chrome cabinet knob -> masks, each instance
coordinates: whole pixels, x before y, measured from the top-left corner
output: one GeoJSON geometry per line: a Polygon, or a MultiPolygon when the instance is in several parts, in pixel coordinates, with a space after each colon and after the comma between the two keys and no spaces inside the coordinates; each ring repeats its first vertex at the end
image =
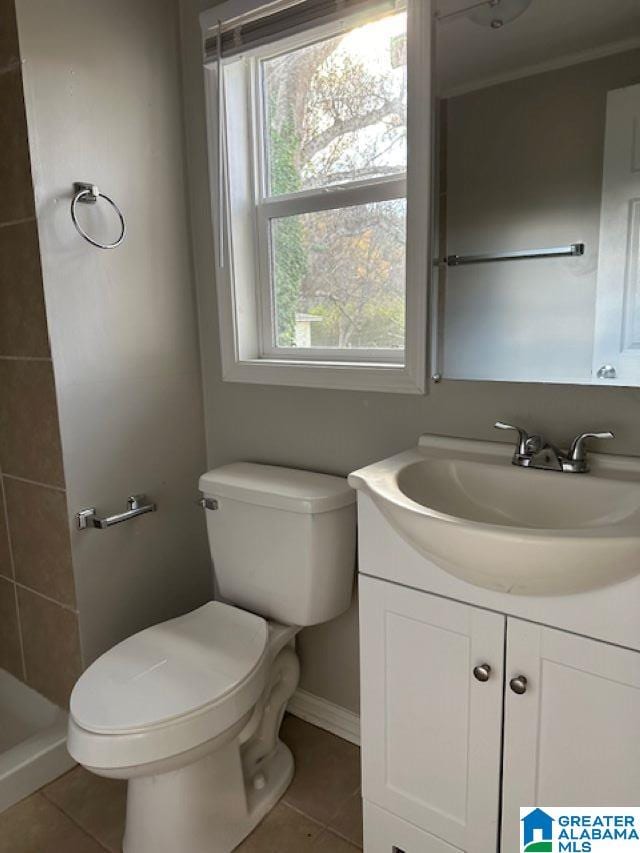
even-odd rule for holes
{"type": "Polygon", "coordinates": [[[491,673],[491,666],[487,663],[475,666],[473,670],[473,674],[476,679],[481,682],[486,682],[489,680],[491,673]]]}
{"type": "Polygon", "coordinates": [[[509,685],[512,691],[517,694],[520,695],[524,694],[527,690],[527,686],[528,682],[526,677],[523,675],[518,675],[510,680],[509,685]]]}

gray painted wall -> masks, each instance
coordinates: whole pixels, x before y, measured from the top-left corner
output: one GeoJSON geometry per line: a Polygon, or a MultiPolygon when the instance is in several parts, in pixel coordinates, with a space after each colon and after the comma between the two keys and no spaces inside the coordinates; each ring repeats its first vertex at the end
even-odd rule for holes
{"type": "Polygon", "coordinates": [[[607,93],[640,81],[640,51],[634,50],[509,82],[450,99],[446,105],[446,228],[447,252],[462,254],[499,252],[585,242],[585,256],[577,258],[542,259],[447,269],[444,339],[444,372],[449,378],[576,381],[588,381],[592,367],[607,93]]]}
{"type": "MultiPolygon", "coordinates": [[[[560,443],[584,428],[612,428],[618,437],[606,447],[613,452],[640,455],[640,390],[553,385],[449,381],[433,386],[427,396],[314,390],[226,383],[221,380],[211,218],[208,189],[203,81],[198,13],[212,4],[207,0],[180,0],[184,57],[183,67],[187,132],[187,152],[192,208],[192,227],[201,334],[208,457],[210,466],[241,459],[293,466],[342,474],[412,446],[423,432],[489,440],[498,438],[491,426],[498,419],[515,421],[541,431],[560,443]]],[[[357,616],[355,606],[336,622],[305,631],[300,638],[303,688],[354,711],[359,705],[358,676],[357,616]]]]}
{"type": "MultiPolygon", "coordinates": [[[[201,383],[185,188],[177,8],[175,0],[18,0],[17,6],[46,303],[59,408],[76,589],[84,664],[134,631],[197,606],[211,596],[210,564],[202,511],[196,506],[197,480],[205,465],[201,383]],[[92,180],[121,205],[129,225],[127,241],[115,251],[101,251],[83,241],[70,223],[69,206],[73,180],[92,180]],[[127,495],[145,491],[157,501],[158,512],[105,531],[75,531],[73,513],[91,505],[106,513],[123,510],[127,495]]],[[[114,229],[105,206],[83,211],[91,228],[105,236],[114,229]]]]}

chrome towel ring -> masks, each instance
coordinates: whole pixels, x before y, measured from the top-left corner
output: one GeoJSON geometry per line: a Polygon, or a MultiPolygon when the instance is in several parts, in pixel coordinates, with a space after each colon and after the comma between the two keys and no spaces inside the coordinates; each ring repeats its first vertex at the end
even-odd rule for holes
{"type": "Polygon", "coordinates": [[[124,240],[126,233],[126,224],[123,214],[115,202],[108,196],[100,192],[98,186],[94,184],[85,182],[74,182],[74,195],[71,204],[71,217],[74,225],[79,234],[92,245],[101,249],[113,249],[119,246],[124,240]],[[94,204],[101,198],[108,202],[114,210],[119,218],[121,230],[120,236],[113,243],[100,243],[89,235],[78,222],[76,214],[76,208],[78,203],[85,204],[94,204]]]}

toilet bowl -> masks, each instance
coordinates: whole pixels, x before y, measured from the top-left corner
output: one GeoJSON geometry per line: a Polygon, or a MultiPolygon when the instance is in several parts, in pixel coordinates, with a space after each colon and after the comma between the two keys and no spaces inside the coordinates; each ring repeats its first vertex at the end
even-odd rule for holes
{"type": "Polygon", "coordinates": [[[353,494],[342,478],[270,466],[238,463],[205,474],[200,485],[208,501],[207,524],[217,585],[225,601],[212,601],[192,612],[144,630],[121,642],[93,663],[76,684],[70,702],[68,749],[77,762],[98,775],[129,780],[123,853],[230,853],[280,799],[294,775],[293,757],[278,735],[285,708],[298,683],[299,666],[293,643],[299,628],[335,617],[350,605],[355,553],[355,524],[353,494]]]}

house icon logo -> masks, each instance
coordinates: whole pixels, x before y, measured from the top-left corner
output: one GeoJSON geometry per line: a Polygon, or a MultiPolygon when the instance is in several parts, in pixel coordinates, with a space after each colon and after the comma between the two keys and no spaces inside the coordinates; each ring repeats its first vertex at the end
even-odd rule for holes
{"type": "Polygon", "coordinates": [[[554,818],[541,809],[535,808],[522,819],[523,828],[522,837],[522,849],[523,853],[540,853],[542,850],[545,853],[552,853],[553,849],[553,826],[554,818]]]}

